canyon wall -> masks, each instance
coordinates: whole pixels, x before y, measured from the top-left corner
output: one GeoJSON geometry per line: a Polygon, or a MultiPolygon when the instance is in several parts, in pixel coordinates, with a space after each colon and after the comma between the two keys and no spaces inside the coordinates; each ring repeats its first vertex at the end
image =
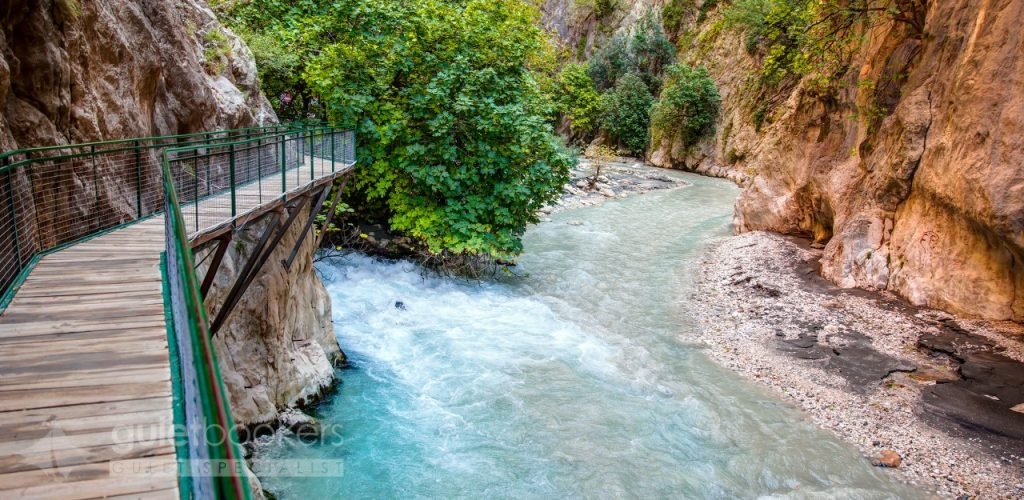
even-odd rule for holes
{"type": "MultiPolygon", "coordinates": [[[[1024,17],[1024,0],[961,0],[920,2],[924,8],[923,30],[891,20],[863,28],[847,71],[825,91],[802,80],[765,116],[755,117],[749,81],[761,62],[745,50],[742,34],[721,27],[721,2],[694,1],[675,38],[681,61],[708,66],[722,96],[722,108],[715,136],[686,151],[671,143],[654,145],[648,158],[655,164],[733,178],[746,187],[736,205],[735,222],[738,231],[767,230],[810,237],[825,246],[822,275],[841,286],[895,291],[913,303],[990,319],[1024,321],[1024,110],[1024,43],[1018,25],[1024,17]]],[[[598,30],[596,21],[564,16],[572,10],[568,0],[551,0],[545,3],[546,21],[566,42],[580,44],[598,30]]],[[[668,1],[648,0],[625,5],[604,26],[624,30],[639,9],[659,13],[668,1]]]]}
{"type": "Polygon", "coordinates": [[[259,88],[253,55],[235,35],[221,25],[204,1],[120,0],[89,1],[75,0],[9,0],[0,5],[0,149],[5,150],[112,139],[177,134],[248,126],[276,121],[276,117],[259,88]]]}
{"type": "Polygon", "coordinates": [[[918,304],[991,319],[1024,321],[1024,199],[1019,194],[1024,191],[1024,46],[1018,25],[1024,14],[1024,0],[928,2],[923,33],[915,37],[903,24],[890,22],[871,29],[837,95],[815,96],[802,85],[792,92],[782,114],[752,147],[744,166],[757,173],[737,203],[736,222],[740,231],[763,229],[809,235],[826,244],[822,264],[822,275],[841,286],[891,290],[918,304]],[[868,91],[874,93],[875,102],[888,100],[884,116],[873,116],[868,91]]]}

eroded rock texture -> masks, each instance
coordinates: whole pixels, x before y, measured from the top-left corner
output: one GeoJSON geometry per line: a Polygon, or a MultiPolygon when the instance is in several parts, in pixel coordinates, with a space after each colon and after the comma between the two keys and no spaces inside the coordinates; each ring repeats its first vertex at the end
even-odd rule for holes
{"type": "Polygon", "coordinates": [[[7,149],[156,135],[174,134],[240,127],[277,120],[259,88],[252,54],[236,36],[219,24],[204,1],[115,0],[95,1],[67,0],[9,0],[0,7],[0,146],[7,149]]]}
{"type": "MultiPolygon", "coordinates": [[[[242,41],[218,22],[204,0],[8,0],[0,3],[0,150],[160,135],[179,134],[261,125],[278,121],[259,88],[254,58],[242,41]]],[[[332,363],[341,354],[330,323],[330,299],[312,268],[312,239],[307,239],[290,273],[280,267],[281,256],[275,254],[236,310],[233,321],[218,335],[216,347],[236,420],[244,424],[276,420],[278,410],[317,393],[335,377],[332,363]]],[[[61,187],[70,198],[90,201],[76,206],[86,219],[93,212],[118,220],[135,218],[135,167],[101,159],[98,174],[91,168],[80,176],[69,176],[61,187]]],[[[233,243],[210,299],[220,302],[242,256],[259,235],[243,230],[233,243]]],[[[143,193],[159,193],[161,176],[156,161],[145,162],[143,193]]],[[[37,220],[40,249],[53,245],[45,237],[60,221],[37,220]]],[[[163,197],[153,195],[142,208],[145,214],[159,209],[163,197]]],[[[26,180],[21,183],[26,201],[32,192],[26,180]]],[[[295,242],[298,234],[289,234],[280,248],[295,242]]]]}
{"type": "MultiPolygon", "coordinates": [[[[283,264],[298,240],[309,212],[308,205],[274,251],[233,312],[230,320],[216,335],[215,344],[222,375],[230,396],[233,418],[243,425],[276,422],[281,411],[314,399],[334,382],[336,364],[344,359],[333,330],[330,298],[314,269],[315,238],[307,234],[289,271],[283,264]]],[[[215,314],[251,256],[270,217],[284,217],[272,212],[261,220],[235,233],[206,301],[208,311],[215,314]]],[[[212,248],[196,256],[201,261],[212,248]]],[[[199,275],[204,276],[207,269],[201,267],[199,275]]]]}
{"type": "MultiPolygon", "coordinates": [[[[737,203],[735,220],[738,231],[765,230],[808,236],[827,246],[822,261],[822,275],[841,286],[895,291],[913,303],[991,319],[1024,320],[1024,102],[1024,45],[1019,25],[1024,16],[1024,0],[901,2],[921,11],[923,25],[890,21],[875,24],[860,38],[848,72],[824,91],[804,81],[767,108],[748,84],[760,62],[746,52],[742,35],[720,27],[721,3],[697,0],[686,12],[679,33],[670,33],[679,48],[681,61],[708,66],[723,99],[715,136],[688,150],[670,141],[652,146],[649,159],[653,164],[732,178],[746,187],[737,203]],[[757,117],[758,106],[769,111],[757,117]]],[[[629,29],[629,21],[647,12],[658,13],[670,0],[634,1],[604,21],[572,16],[570,0],[548,0],[544,7],[546,22],[569,47],[583,47],[589,55],[595,31],[629,29]]]]}
{"type": "Polygon", "coordinates": [[[764,229],[806,234],[828,244],[822,262],[823,275],[842,286],[894,290],[915,303],[993,319],[1024,320],[1024,196],[1024,57],[1024,46],[1018,25],[1024,14],[1024,0],[1003,0],[986,2],[928,2],[924,33],[916,36],[900,23],[890,23],[872,31],[858,58],[859,74],[851,76],[847,92],[830,101],[797,89],[787,104],[787,114],[774,124],[748,163],[758,174],[737,204],[736,222],[740,230],[764,229]],[[877,121],[870,119],[861,81],[875,82],[876,95],[891,102],[892,112],[877,121]]]}

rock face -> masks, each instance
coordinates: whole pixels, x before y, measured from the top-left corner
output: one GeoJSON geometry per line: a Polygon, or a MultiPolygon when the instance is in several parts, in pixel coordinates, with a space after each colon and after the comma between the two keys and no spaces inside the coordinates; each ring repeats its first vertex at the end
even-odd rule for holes
{"type": "MultiPolygon", "coordinates": [[[[653,145],[652,163],[732,178],[746,187],[737,203],[735,220],[738,231],[766,230],[808,236],[827,246],[822,261],[822,275],[841,286],[895,291],[915,304],[998,320],[1024,321],[1024,142],[1024,41],[1016,26],[1024,15],[1024,0],[918,2],[924,8],[922,30],[896,21],[882,22],[863,33],[846,74],[824,93],[805,81],[796,86],[769,115],[755,118],[746,83],[760,63],[743,49],[743,35],[721,29],[719,3],[698,0],[685,16],[679,33],[674,34],[683,61],[708,66],[722,97],[722,109],[715,137],[686,152],[671,143],[653,145]]],[[[549,24],[568,42],[590,39],[594,24],[553,18],[568,11],[567,0],[550,0],[544,5],[549,24]]],[[[658,11],[669,1],[649,0],[624,7],[610,25],[621,30],[639,8],[658,11]]]]}
{"type": "Polygon", "coordinates": [[[1024,128],[1024,44],[1016,26],[1024,11],[1024,0],[929,2],[923,37],[914,37],[896,22],[871,30],[855,65],[856,75],[834,103],[827,103],[798,87],[787,104],[787,112],[761,140],[750,163],[760,173],[737,203],[736,223],[740,230],[766,229],[809,235],[827,244],[822,263],[822,275],[842,286],[893,290],[916,304],[992,319],[1024,320],[1024,197],[1024,148],[1020,141],[1024,128]],[[892,112],[877,122],[866,118],[863,80],[891,86],[892,112]]]}
{"type": "Polygon", "coordinates": [[[0,148],[10,149],[123,138],[175,134],[246,126],[276,121],[276,117],[259,89],[253,55],[237,37],[220,25],[204,1],[196,0],[169,2],[154,0],[11,0],[4,3],[0,35],[0,148]]]}
{"type": "MultiPolygon", "coordinates": [[[[344,359],[336,338],[331,320],[331,301],[313,267],[314,237],[305,238],[290,271],[282,264],[297,241],[309,212],[308,206],[299,216],[233,311],[231,318],[214,338],[223,380],[229,393],[233,416],[239,424],[248,425],[278,421],[280,411],[314,399],[334,382],[336,364],[344,359]]],[[[254,250],[270,217],[282,217],[273,213],[235,233],[206,301],[207,308],[212,318],[254,250]]],[[[197,254],[197,262],[215,249],[211,248],[197,254]]],[[[206,269],[201,267],[199,276],[205,276],[206,269]]]]}

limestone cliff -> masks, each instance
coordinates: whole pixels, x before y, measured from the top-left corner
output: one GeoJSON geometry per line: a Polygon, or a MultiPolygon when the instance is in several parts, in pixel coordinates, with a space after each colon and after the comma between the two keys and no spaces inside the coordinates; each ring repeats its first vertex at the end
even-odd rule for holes
{"type": "Polygon", "coordinates": [[[11,149],[144,136],[175,134],[246,126],[276,121],[276,116],[260,91],[253,57],[243,43],[219,23],[204,1],[118,0],[89,1],[73,0],[7,0],[0,7],[0,149],[11,149]]]}
{"type": "MultiPolygon", "coordinates": [[[[290,271],[282,265],[297,241],[309,212],[308,206],[300,214],[238,304],[228,322],[215,336],[215,345],[224,382],[229,393],[234,419],[243,425],[276,422],[282,410],[313,399],[334,382],[336,364],[344,359],[336,338],[331,320],[331,301],[313,266],[313,257],[316,250],[313,236],[305,237],[290,271]]],[[[270,217],[284,217],[271,212],[262,219],[235,233],[206,301],[207,308],[213,312],[222,304],[241,270],[251,256],[270,217]]],[[[197,262],[202,260],[212,248],[197,254],[197,262]]],[[[207,268],[201,267],[200,276],[205,275],[207,268]]]]}
{"type": "MultiPolygon", "coordinates": [[[[860,34],[849,69],[823,93],[807,82],[796,84],[769,116],[755,119],[747,80],[759,62],[744,49],[742,35],[722,29],[718,19],[722,2],[695,1],[675,36],[682,61],[707,65],[722,94],[722,109],[715,137],[686,152],[672,144],[656,144],[650,158],[656,164],[730,177],[746,186],[735,208],[738,231],[762,229],[809,236],[826,246],[821,268],[824,276],[842,286],[891,290],[918,304],[991,319],[1024,320],[1024,158],[1024,42],[1017,26],[1024,15],[1024,0],[962,0],[918,2],[924,7],[922,30],[910,29],[907,24],[891,21],[872,26],[860,34]]],[[[561,19],[569,0],[549,0],[545,5],[548,21],[565,39],[580,44],[594,31],[593,23],[561,19]]],[[[659,12],[668,1],[647,0],[621,7],[626,11],[610,21],[614,29],[628,29],[628,18],[638,9],[659,12]]]]}
{"type": "Polygon", "coordinates": [[[1020,140],[1024,133],[1024,44],[1017,25],[1024,14],[1024,0],[973,2],[928,2],[923,34],[913,37],[904,26],[891,22],[869,31],[854,64],[836,96],[815,96],[800,85],[791,95],[784,112],[754,146],[745,165],[758,173],[737,204],[736,222],[740,230],[766,229],[810,235],[827,244],[822,262],[823,276],[843,286],[894,290],[914,303],[992,319],[1024,320],[1024,200],[1024,149],[1020,140]],[[884,116],[872,117],[866,82],[874,82],[873,91],[883,103],[884,116]]]}

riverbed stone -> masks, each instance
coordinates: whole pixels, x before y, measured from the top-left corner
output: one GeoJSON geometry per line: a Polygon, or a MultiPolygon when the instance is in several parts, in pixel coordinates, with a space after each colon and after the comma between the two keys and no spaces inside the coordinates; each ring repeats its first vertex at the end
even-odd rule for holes
{"type": "Polygon", "coordinates": [[[902,458],[899,453],[893,450],[886,449],[881,451],[872,461],[873,465],[881,467],[894,468],[898,468],[902,463],[902,458]]]}

